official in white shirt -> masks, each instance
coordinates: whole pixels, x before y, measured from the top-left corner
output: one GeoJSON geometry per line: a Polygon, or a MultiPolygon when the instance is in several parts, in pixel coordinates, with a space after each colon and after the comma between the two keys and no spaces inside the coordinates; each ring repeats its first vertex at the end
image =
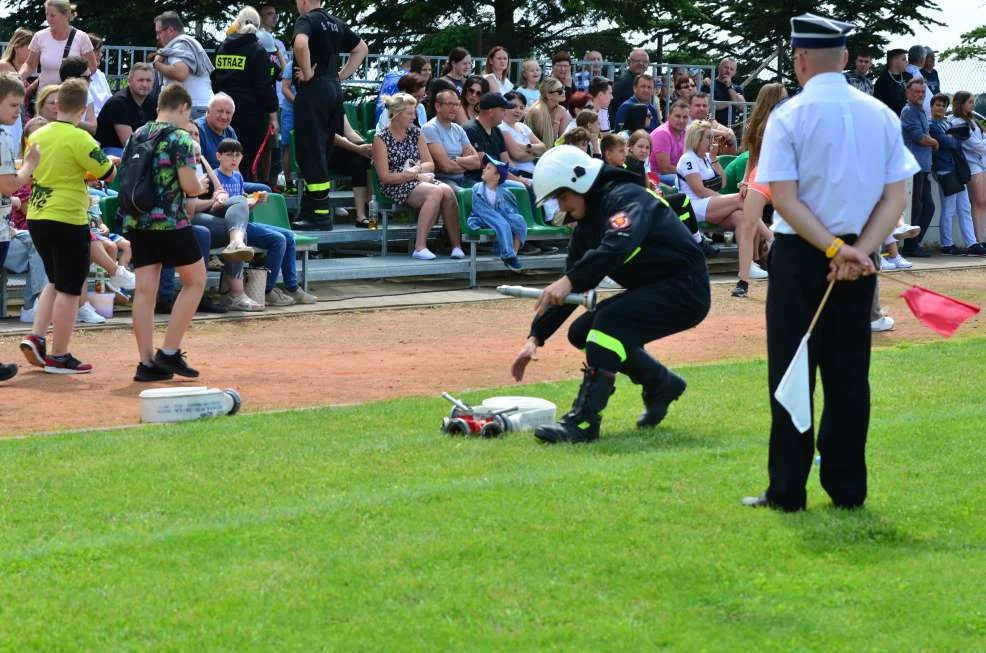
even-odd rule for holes
{"type": "Polygon", "coordinates": [[[919,167],[903,143],[899,119],[885,105],[849,86],[842,74],[847,60],[846,38],[853,25],[806,13],[791,20],[794,69],[803,91],[775,108],[767,123],[756,181],[769,184],[773,195],[775,239],[770,260],[771,277],[766,310],[772,421],[768,461],[769,485],[763,496],[744,498],[743,504],[795,511],[806,509],[806,483],[815,452],[814,431],[798,432],[789,413],[772,397],[803,337],[831,279],[838,280],[810,340],[809,370],[813,390],[816,367],[820,369],[826,405],[818,428],[818,449],[822,456],[820,482],[837,507],[854,508],[863,505],[867,492],[865,449],[870,412],[869,367],[871,339],[870,310],[874,292],[876,267],[870,257],[890,233],[906,204],[905,182],[919,167]]]}

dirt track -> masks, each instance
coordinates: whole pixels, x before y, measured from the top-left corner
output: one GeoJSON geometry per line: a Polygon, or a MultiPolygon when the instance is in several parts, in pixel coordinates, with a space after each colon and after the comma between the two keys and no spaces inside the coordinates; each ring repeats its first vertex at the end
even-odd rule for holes
{"type": "MultiPolygon", "coordinates": [[[[506,385],[510,384],[509,366],[527,333],[533,302],[513,300],[474,304],[339,314],[295,316],[283,319],[196,323],[185,342],[190,364],[202,370],[202,376],[190,384],[237,388],[245,399],[244,411],[361,402],[391,397],[506,385]]],[[[0,337],[0,361],[21,363],[18,377],[0,386],[0,433],[6,436],[63,429],[133,424],[139,421],[138,393],[149,385],[131,382],[136,360],[132,332],[125,330],[78,331],[73,337],[72,353],[95,366],[93,374],[74,376],[49,375],[27,365],[17,348],[18,338],[0,337]]],[[[700,327],[654,344],[648,349],[669,365],[766,355],[763,312],[766,284],[754,284],[752,296],[742,301],[729,297],[729,285],[713,285],[713,310],[700,327]]],[[[575,377],[583,360],[560,333],[541,351],[540,360],[530,366],[525,381],[548,381],[575,377]]],[[[898,321],[895,331],[874,336],[876,347],[900,341],[932,340],[940,337],[918,324],[899,297],[898,284],[882,284],[883,308],[898,321]]],[[[986,287],[984,270],[967,270],[927,275],[924,285],[979,305],[986,303],[986,287]]],[[[961,335],[986,333],[986,322],[980,314],[962,327],[961,335]]]]}

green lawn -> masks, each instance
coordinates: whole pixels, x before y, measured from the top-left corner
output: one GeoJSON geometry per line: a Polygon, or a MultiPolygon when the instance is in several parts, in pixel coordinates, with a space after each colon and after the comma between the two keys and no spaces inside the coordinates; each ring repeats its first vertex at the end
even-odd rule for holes
{"type": "MultiPolygon", "coordinates": [[[[849,513],[832,509],[812,474],[808,513],[793,515],[742,508],[737,499],[765,487],[767,401],[763,360],[686,368],[689,390],[659,430],[641,435],[632,426],[640,405],[636,389],[622,381],[605,415],[603,440],[588,446],[541,446],[527,433],[490,441],[447,438],[436,428],[449,405],[439,398],[405,399],[352,408],[224,418],[172,428],[154,427],[0,442],[0,648],[7,650],[377,650],[381,651],[496,650],[974,651],[986,649],[986,531],[983,456],[985,340],[965,340],[879,351],[874,362],[874,416],[870,436],[870,500],[864,510],[849,513]]],[[[576,387],[574,382],[526,387],[567,409],[576,387]]]]}

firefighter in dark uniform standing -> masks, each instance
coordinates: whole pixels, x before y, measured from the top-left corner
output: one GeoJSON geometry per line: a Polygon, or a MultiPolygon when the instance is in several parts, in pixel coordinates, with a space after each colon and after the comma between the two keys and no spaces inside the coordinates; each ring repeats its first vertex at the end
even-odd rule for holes
{"type": "Polygon", "coordinates": [[[592,290],[607,275],[627,290],[605,300],[573,322],[568,333],[569,341],[587,354],[582,384],[572,408],[557,424],[537,427],[534,435],[544,442],[589,442],[598,438],[602,412],[614,390],[615,374],[622,372],[643,388],[644,411],[637,423],[640,428],[654,427],[663,420],[671,403],[683,394],[687,384],[645,351],[644,344],[694,327],[704,319],[710,308],[709,277],[704,255],[679,218],[661,198],[641,187],[634,173],[605,165],[574,146],[558,146],[548,151],[535,166],[533,187],[539,202],[553,197],[576,225],[569,246],[565,275],[544,290],[526,343],[512,365],[512,374],[519,382],[536,351],[572,313],[575,306],[561,304],[567,293],[592,290]]]}
{"type": "Polygon", "coordinates": [[[327,162],[336,135],[343,132],[343,98],[341,82],[349,77],[360,65],[368,52],[367,44],[344,23],[322,9],[320,0],[295,0],[300,15],[296,22],[293,40],[294,62],[297,90],[294,106],[296,155],[305,185],[299,218],[331,229],[331,213],[329,203],[329,178],[327,162]],[[347,52],[351,55],[344,67],[338,71],[338,56],[339,52],[347,52]]]}

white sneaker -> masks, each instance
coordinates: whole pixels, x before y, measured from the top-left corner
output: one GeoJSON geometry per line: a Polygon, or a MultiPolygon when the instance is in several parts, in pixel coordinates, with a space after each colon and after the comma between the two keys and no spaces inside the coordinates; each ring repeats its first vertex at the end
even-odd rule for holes
{"type": "Polygon", "coordinates": [[[106,318],[98,314],[93,306],[88,301],[78,308],[76,323],[97,324],[101,324],[106,322],[106,318]]]}
{"type": "Polygon", "coordinates": [[[412,258],[420,260],[433,260],[438,257],[433,253],[426,247],[426,248],[420,250],[416,250],[411,254],[412,258]]]}
{"type": "Polygon", "coordinates": [[[761,267],[755,262],[751,262],[749,272],[749,278],[753,280],[758,280],[767,279],[769,276],[768,272],[761,267]]]}
{"type": "Polygon", "coordinates": [[[920,234],[920,227],[906,224],[903,224],[896,227],[891,234],[894,239],[899,240],[903,240],[916,237],[920,234]]]}
{"type": "Polygon", "coordinates": [[[35,308],[27,309],[22,308],[19,319],[21,323],[33,324],[35,315],[35,308]]]}
{"type": "Polygon", "coordinates": [[[899,254],[897,256],[889,259],[890,262],[898,269],[909,269],[913,267],[912,263],[905,259],[899,254]]]}
{"type": "Polygon", "coordinates": [[[894,319],[888,316],[884,316],[871,322],[871,332],[884,332],[893,330],[895,322],[894,319]]]}
{"type": "Polygon", "coordinates": [[[463,250],[459,246],[452,249],[450,256],[454,259],[464,259],[466,255],[463,250]]]}
{"type": "Polygon", "coordinates": [[[256,312],[263,311],[265,306],[254,301],[244,293],[238,296],[230,296],[228,307],[231,311],[256,312]]]}
{"type": "Polygon", "coordinates": [[[620,290],[624,288],[621,285],[609,277],[607,276],[598,284],[597,288],[607,290],[620,290]]]}
{"type": "Polygon", "coordinates": [[[118,265],[115,273],[110,277],[109,282],[115,286],[127,290],[131,290],[135,289],[135,275],[122,265],[118,265]]]}
{"type": "Polygon", "coordinates": [[[896,270],[897,268],[896,264],[886,256],[880,256],[880,271],[889,271],[896,270]]]}

